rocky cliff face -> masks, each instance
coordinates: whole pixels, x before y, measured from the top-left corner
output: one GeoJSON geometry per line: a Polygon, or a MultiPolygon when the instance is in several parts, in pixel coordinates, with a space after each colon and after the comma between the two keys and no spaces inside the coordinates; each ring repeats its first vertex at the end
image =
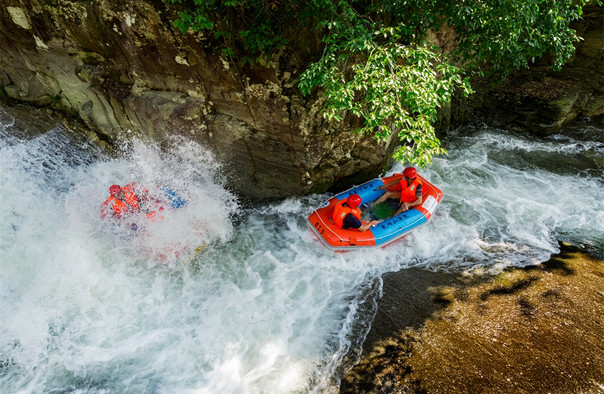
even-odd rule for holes
{"type": "Polygon", "coordinates": [[[558,132],[565,126],[579,119],[587,118],[601,123],[604,115],[604,7],[596,5],[584,7],[582,19],[574,23],[573,27],[582,39],[576,46],[576,52],[561,71],[552,71],[551,60],[546,57],[537,60],[530,70],[519,70],[504,81],[498,81],[492,78],[478,79],[472,82],[476,93],[467,99],[461,99],[453,102],[450,122],[455,125],[477,121],[522,132],[528,132],[539,135],[547,135],[558,132]]]}
{"type": "Polygon", "coordinates": [[[294,79],[301,66],[300,55],[283,53],[263,65],[241,69],[224,59],[203,34],[183,34],[171,25],[177,14],[160,1],[62,0],[0,0],[0,96],[41,106],[50,106],[80,118],[104,140],[111,143],[123,138],[148,138],[162,142],[174,134],[187,136],[210,148],[219,160],[228,164],[227,170],[232,188],[243,196],[255,199],[273,198],[324,191],[335,183],[343,186],[378,172],[387,160],[387,146],[378,144],[371,138],[361,138],[351,132],[355,125],[333,126],[322,121],[316,99],[305,101],[294,88],[294,79]]]}
{"type": "MultiPolygon", "coordinates": [[[[240,195],[254,199],[275,198],[343,188],[377,174],[388,161],[388,146],[378,144],[370,137],[361,138],[353,133],[354,121],[346,121],[341,125],[330,125],[321,118],[318,98],[304,99],[293,82],[305,65],[303,57],[312,45],[303,43],[263,64],[243,69],[226,60],[203,34],[183,34],[171,25],[177,14],[160,0],[0,0],[0,97],[51,107],[83,120],[104,141],[115,142],[122,138],[149,138],[163,143],[176,133],[196,140],[213,151],[218,159],[226,164],[231,186],[240,195]]],[[[554,74],[545,60],[529,71],[518,72],[501,85],[493,86],[489,80],[475,81],[476,94],[443,108],[438,126],[441,133],[449,126],[480,120],[493,125],[546,134],[558,131],[563,126],[581,117],[601,117],[604,112],[603,36],[604,20],[601,5],[585,8],[584,18],[575,27],[583,39],[570,66],[554,74]]],[[[445,31],[434,35],[433,40],[443,48],[454,45],[454,36],[445,31]]]]}

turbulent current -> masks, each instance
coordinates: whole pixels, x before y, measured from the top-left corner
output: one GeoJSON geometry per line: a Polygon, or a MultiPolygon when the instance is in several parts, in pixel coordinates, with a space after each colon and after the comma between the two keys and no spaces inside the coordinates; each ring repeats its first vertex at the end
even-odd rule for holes
{"type": "MultiPolygon", "coordinates": [[[[354,358],[371,324],[381,292],[381,274],[410,267],[454,271],[476,270],[491,271],[541,262],[557,251],[560,240],[579,245],[601,257],[604,253],[604,132],[588,123],[543,140],[483,127],[455,131],[447,142],[448,154],[420,173],[443,190],[444,197],[431,222],[386,249],[336,254],[324,249],[304,222],[309,214],[330,196],[314,195],[246,208],[225,186],[222,168],[204,148],[190,141],[175,139],[167,148],[137,141],[124,144],[121,155],[108,157],[86,139],[60,126],[35,134],[0,107],[0,393],[281,393],[336,392],[345,359],[354,358]],[[184,207],[164,212],[164,220],[148,223],[144,235],[125,236],[101,220],[98,210],[113,183],[124,185],[132,181],[151,187],[168,187],[188,201],[184,207]]],[[[395,165],[390,172],[400,172],[403,168],[395,165]]]]}

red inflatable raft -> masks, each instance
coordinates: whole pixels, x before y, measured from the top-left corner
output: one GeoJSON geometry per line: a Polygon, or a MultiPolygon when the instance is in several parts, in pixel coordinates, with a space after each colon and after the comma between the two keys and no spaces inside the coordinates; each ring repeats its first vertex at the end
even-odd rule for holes
{"type": "MultiPolygon", "coordinates": [[[[350,189],[331,198],[321,207],[312,212],[307,221],[309,226],[326,247],[334,251],[348,251],[363,248],[376,248],[386,246],[400,239],[413,230],[427,223],[431,218],[442,199],[442,192],[435,186],[422,177],[418,176],[422,183],[422,204],[400,214],[382,221],[376,226],[364,232],[354,230],[338,228],[331,219],[335,205],[352,194],[357,194],[361,196],[364,205],[376,201],[386,190],[377,190],[377,187],[384,185],[395,179],[400,179],[403,174],[396,174],[388,177],[374,179],[359,186],[350,189]]],[[[362,208],[363,212],[367,210],[366,206],[362,208]]]]}

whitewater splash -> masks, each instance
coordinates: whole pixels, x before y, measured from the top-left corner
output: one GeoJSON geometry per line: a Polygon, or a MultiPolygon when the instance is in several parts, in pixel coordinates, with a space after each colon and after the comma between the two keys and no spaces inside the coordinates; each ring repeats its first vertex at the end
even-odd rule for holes
{"type": "Polygon", "coordinates": [[[521,266],[546,261],[552,253],[558,253],[558,241],[565,241],[584,247],[600,256],[604,253],[604,182],[604,132],[587,125],[572,132],[567,130],[566,135],[556,135],[546,140],[517,135],[508,131],[485,128],[460,130],[453,138],[448,157],[437,158],[429,171],[434,174],[433,182],[443,185],[442,189],[448,201],[441,212],[444,218],[429,230],[447,233],[457,242],[444,247],[458,257],[452,260],[452,267],[484,267],[496,270],[511,266],[521,266]]]}
{"type": "Polygon", "coordinates": [[[4,205],[0,218],[0,392],[39,392],[268,393],[337,392],[340,375],[357,352],[370,326],[381,293],[381,273],[411,267],[438,270],[491,270],[543,261],[556,251],[558,239],[582,244],[601,254],[604,235],[602,168],[593,163],[578,171],[564,164],[585,157],[602,157],[604,143],[558,136],[543,142],[486,127],[452,136],[448,155],[421,173],[444,191],[444,200],[430,223],[386,249],[335,255],[324,248],[307,227],[305,218],[329,196],[315,195],[244,209],[224,186],[219,164],[197,144],[178,139],[167,149],[137,142],[125,147],[120,158],[109,158],[88,142],[59,127],[36,137],[28,137],[7,113],[0,112],[0,193],[4,205]],[[152,185],[168,185],[188,200],[186,206],[152,229],[153,242],[132,242],[106,231],[98,211],[112,183],[126,184],[131,181],[152,185]],[[194,247],[204,241],[208,247],[187,264],[157,264],[153,258],[140,253],[140,243],[160,250],[176,240],[194,247]]]}
{"type": "MultiPolygon", "coordinates": [[[[189,262],[195,250],[214,242],[227,240],[232,232],[231,217],[238,209],[237,198],[225,190],[221,183],[219,166],[210,153],[193,142],[174,137],[170,147],[162,149],[155,145],[135,141],[121,146],[121,158],[94,164],[94,171],[97,179],[93,182],[78,185],[71,195],[72,199],[68,204],[77,205],[81,203],[74,215],[79,218],[87,212],[94,212],[94,204],[89,204],[88,196],[95,196],[94,203],[98,205],[98,196],[108,197],[108,187],[112,184],[125,185],[133,181],[142,189],[147,189],[152,200],[159,195],[164,202],[157,205],[166,211],[158,212],[153,221],[143,213],[127,217],[127,227],[134,223],[137,229],[136,233],[130,232],[129,228],[117,227],[109,219],[100,224],[104,234],[114,234],[109,238],[112,245],[144,259],[150,264],[173,265],[177,262],[189,262]],[[174,195],[181,203],[178,208],[170,206],[170,194],[174,195]]],[[[98,218],[86,217],[85,222],[98,225],[98,218]]]]}

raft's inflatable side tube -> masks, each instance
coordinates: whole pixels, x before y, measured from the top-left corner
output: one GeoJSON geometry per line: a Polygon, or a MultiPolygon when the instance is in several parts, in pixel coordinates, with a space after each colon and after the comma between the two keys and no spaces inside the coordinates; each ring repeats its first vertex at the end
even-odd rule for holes
{"type": "Polygon", "coordinates": [[[171,189],[164,187],[160,187],[160,189],[168,199],[170,203],[171,208],[180,208],[186,205],[187,201],[171,189]]]}

